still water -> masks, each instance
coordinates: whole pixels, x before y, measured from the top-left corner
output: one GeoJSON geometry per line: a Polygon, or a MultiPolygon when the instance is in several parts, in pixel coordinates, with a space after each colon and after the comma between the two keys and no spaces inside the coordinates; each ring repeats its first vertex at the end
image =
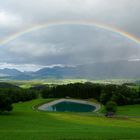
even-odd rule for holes
{"type": "Polygon", "coordinates": [[[73,102],[67,101],[63,101],[61,102],[60,102],[56,104],[50,106],[46,108],[46,111],[51,111],[66,112],[91,112],[95,110],[97,108],[95,106],[87,104],[73,102]]]}

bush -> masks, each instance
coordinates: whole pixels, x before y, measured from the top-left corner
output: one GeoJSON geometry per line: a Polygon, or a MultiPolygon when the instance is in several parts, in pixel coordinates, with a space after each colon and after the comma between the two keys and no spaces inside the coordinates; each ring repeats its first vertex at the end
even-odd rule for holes
{"type": "Polygon", "coordinates": [[[105,107],[106,113],[109,114],[115,114],[117,110],[117,106],[116,102],[112,101],[108,101],[105,107]]]}

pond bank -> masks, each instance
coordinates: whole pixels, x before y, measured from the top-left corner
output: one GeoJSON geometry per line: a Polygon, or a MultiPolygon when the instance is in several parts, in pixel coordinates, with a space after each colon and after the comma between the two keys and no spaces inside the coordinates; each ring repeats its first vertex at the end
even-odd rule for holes
{"type": "Polygon", "coordinates": [[[47,108],[54,105],[59,103],[62,102],[69,101],[67,102],[79,103],[87,105],[90,105],[95,107],[95,110],[92,112],[94,112],[98,111],[101,107],[101,105],[100,104],[89,101],[82,100],[78,99],[66,99],[62,98],[64,99],[60,99],[47,103],[46,103],[38,107],[38,110],[46,111],[46,107],[47,108]]]}

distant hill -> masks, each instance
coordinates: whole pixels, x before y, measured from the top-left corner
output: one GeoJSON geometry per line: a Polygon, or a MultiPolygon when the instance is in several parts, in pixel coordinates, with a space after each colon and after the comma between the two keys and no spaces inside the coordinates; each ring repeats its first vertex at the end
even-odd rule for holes
{"type": "Polygon", "coordinates": [[[95,78],[99,79],[110,78],[136,78],[140,77],[140,62],[124,61],[118,61],[114,62],[107,62],[97,63],[82,65],[80,65],[76,67],[60,67],[48,68],[44,68],[36,72],[35,73],[36,76],[41,77],[53,76],[56,77],[65,77],[82,78],[86,78],[90,79],[95,78]]]}
{"type": "Polygon", "coordinates": [[[0,88],[20,88],[17,86],[9,83],[1,82],[0,82],[0,88]]]}
{"type": "Polygon", "coordinates": [[[0,75],[7,76],[16,76],[22,74],[22,72],[21,72],[16,69],[12,69],[4,68],[5,69],[0,69],[0,75]]]}
{"type": "Polygon", "coordinates": [[[55,78],[59,79],[64,78],[83,78],[92,79],[96,79],[123,78],[139,78],[140,76],[140,62],[138,61],[116,61],[114,62],[108,62],[96,63],[81,65],[79,65],[75,67],[65,66],[67,67],[59,67],[59,66],[51,68],[46,67],[35,72],[21,72],[17,70],[13,69],[4,69],[0,70],[0,73],[5,75],[7,74],[9,78],[13,79],[22,80],[41,79],[51,78],[55,78]]]}
{"type": "Polygon", "coordinates": [[[54,77],[59,78],[68,77],[71,76],[69,77],[73,76],[72,77],[76,76],[76,75],[78,71],[76,70],[78,70],[77,67],[62,67],[56,66],[58,67],[49,68],[45,68],[41,69],[33,74],[38,77],[54,77]]]}

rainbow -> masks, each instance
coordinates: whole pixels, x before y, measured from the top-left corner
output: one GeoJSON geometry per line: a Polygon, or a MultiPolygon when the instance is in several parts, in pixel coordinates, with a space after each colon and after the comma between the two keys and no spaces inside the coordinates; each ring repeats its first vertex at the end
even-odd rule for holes
{"type": "Polygon", "coordinates": [[[50,21],[52,22],[48,22],[44,24],[35,25],[22,31],[16,33],[10,36],[5,39],[0,41],[0,46],[1,46],[5,45],[14,40],[15,40],[20,37],[28,33],[38,30],[52,26],[61,25],[67,25],[71,24],[76,25],[74,24],[79,25],[83,25],[92,26],[102,29],[109,31],[122,36],[140,45],[140,39],[129,33],[119,29],[112,27],[106,25],[91,21],[50,21]]]}

